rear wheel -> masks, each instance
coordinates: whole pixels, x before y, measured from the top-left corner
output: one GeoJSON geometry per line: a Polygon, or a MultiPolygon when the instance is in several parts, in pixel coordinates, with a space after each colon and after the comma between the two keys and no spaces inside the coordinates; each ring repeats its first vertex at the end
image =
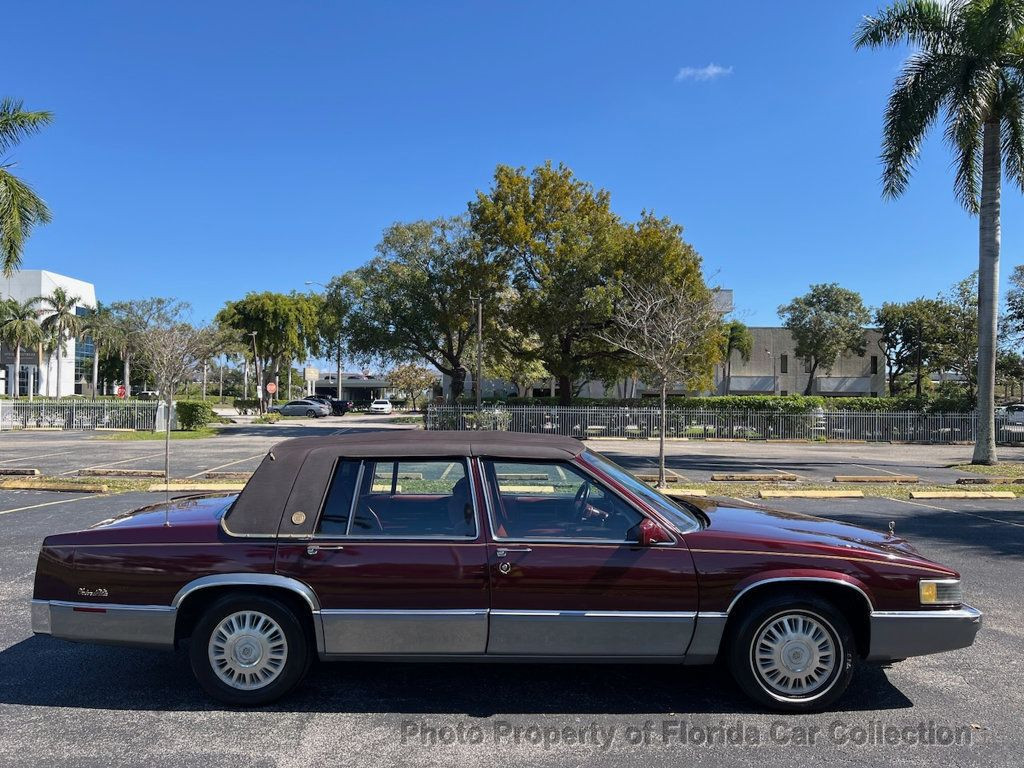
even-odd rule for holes
{"type": "Polygon", "coordinates": [[[193,631],[190,644],[190,658],[193,671],[203,690],[219,700],[232,705],[254,706],[271,702],[292,690],[302,679],[308,670],[312,658],[307,637],[298,619],[288,607],[276,600],[262,596],[238,594],[224,597],[214,603],[200,619],[193,631]]]}
{"type": "Polygon", "coordinates": [[[307,417],[312,418],[316,417],[317,414],[315,410],[311,409],[308,409],[305,414],[307,417]]]}
{"type": "Polygon", "coordinates": [[[730,638],[729,665],[734,678],[747,695],[765,707],[789,711],[816,711],[827,707],[841,696],[852,678],[856,658],[855,640],[848,621],[832,604],[815,596],[795,594],[774,597],[753,606],[741,617],[730,638]]]}

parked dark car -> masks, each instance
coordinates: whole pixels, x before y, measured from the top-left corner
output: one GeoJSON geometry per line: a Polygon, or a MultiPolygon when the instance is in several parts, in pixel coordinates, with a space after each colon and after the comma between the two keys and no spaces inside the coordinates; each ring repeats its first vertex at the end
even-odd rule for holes
{"type": "Polygon", "coordinates": [[[256,705],[275,700],[301,682],[314,655],[326,660],[630,662],[708,664],[721,657],[743,690],[762,706],[799,711],[824,708],[837,701],[861,662],[886,662],[970,646],[981,623],[981,613],[962,602],[959,573],[926,558],[900,537],[806,515],[667,498],[572,438],[496,432],[409,432],[293,439],[273,447],[240,495],[189,497],[137,510],[82,531],[46,537],[38,560],[31,611],[33,632],[70,640],[169,649],[186,644],[196,678],[209,694],[231,704],[256,705]]]}

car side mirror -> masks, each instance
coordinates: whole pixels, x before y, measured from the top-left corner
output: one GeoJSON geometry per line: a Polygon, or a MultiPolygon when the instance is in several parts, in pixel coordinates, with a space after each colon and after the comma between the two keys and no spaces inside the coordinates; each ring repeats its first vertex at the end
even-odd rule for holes
{"type": "Polygon", "coordinates": [[[672,541],[672,537],[664,527],[655,521],[649,518],[645,518],[638,526],[638,532],[639,534],[638,543],[642,546],[648,547],[672,541]]]}

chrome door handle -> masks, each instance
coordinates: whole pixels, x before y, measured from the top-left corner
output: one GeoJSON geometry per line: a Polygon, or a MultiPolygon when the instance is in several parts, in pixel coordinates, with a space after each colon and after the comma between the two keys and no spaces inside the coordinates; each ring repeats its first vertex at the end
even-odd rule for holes
{"type": "Polygon", "coordinates": [[[320,550],[331,551],[338,551],[344,549],[344,545],[308,545],[306,548],[306,554],[309,556],[315,556],[320,550]]]}
{"type": "Polygon", "coordinates": [[[498,548],[496,551],[496,557],[503,558],[512,553],[528,553],[533,550],[529,547],[509,547],[507,548],[498,548]]]}

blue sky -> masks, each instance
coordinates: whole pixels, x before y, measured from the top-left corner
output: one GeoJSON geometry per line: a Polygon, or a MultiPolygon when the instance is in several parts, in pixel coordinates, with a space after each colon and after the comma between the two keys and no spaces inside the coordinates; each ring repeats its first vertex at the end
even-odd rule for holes
{"type": "MultiPolygon", "coordinates": [[[[224,301],[254,290],[303,290],[305,280],[325,281],[370,257],[383,227],[394,221],[460,213],[476,190],[487,187],[496,163],[533,166],[548,159],[567,163],[579,176],[609,190],[617,213],[634,219],[644,207],[677,220],[703,256],[712,281],[733,289],[739,317],[750,324],[775,324],[777,307],[815,282],[835,281],[861,292],[869,305],[935,294],[976,268],[977,225],[952,198],[951,156],[937,137],[927,145],[909,192],[897,202],[881,200],[877,157],[884,102],[903,52],[854,52],[849,40],[860,17],[878,7],[870,0],[766,2],[363,2],[70,3],[38,1],[13,4],[5,10],[4,94],[57,113],[54,125],[15,151],[18,170],[49,201],[55,220],[30,239],[23,267],[49,269],[92,281],[103,301],[167,294],[193,302],[196,320],[210,319],[224,301]]],[[[1006,189],[1003,213],[1003,273],[1024,260],[1024,208],[1019,192],[1006,189]]]]}

